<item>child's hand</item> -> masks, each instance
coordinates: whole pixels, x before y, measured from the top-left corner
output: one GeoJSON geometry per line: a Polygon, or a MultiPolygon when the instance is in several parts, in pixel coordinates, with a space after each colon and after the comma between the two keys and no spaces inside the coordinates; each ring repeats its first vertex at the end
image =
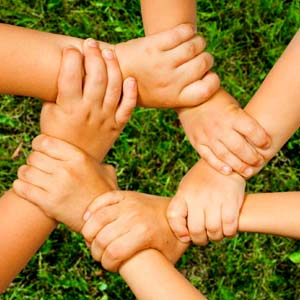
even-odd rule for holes
{"type": "Polygon", "coordinates": [[[270,138],[262,127],[251,117],[246,112],[240,108],[238,104],[232,97],[223,95],[217,98],[214,97],[205,103],[197,107],[189,109],[184,109],[179,111],[179,117],[183,127],[191,143],[201,156],[204,159],[214,168],[225,175],[231,174],[233,170],[246,178],[250,177],[254,175],[254,171],[253,167],[263,166],[265,162],[264,158],[260,153],[259,148],[265,149],[271,145],[270,138]]]}
{"type": "Polygon", "coordinates": [[[64,140],[80,148],[96,159],[101,161],[105,156],[129,119],[132,112],[136,104],[137,92],[136,81],[132,78],[128,78],[124,81],[123,88],[123,95],[121,98],[122,90],[122,77],[117,60],[113,51],[108,49],[102,51],[103,58],[96,42],[90,39],[85,41],[84,46],[84,57],[75,49],[64,49],[63,56],[58,81],[58,94],[56,103],[44,103],[41,115],[41,130],[44,134],[64,140]]]}
{"type": "Polygon", "coordinates": [[[115,49],[124,77],[132,76],[137,79],[138,83],[139,97],[139,104],[148,107],[166,107],[170,108],[195,106],[207,100],[219,89],[220,83],[218,76],[212,72],[208,72],[213,64],[213,58],[208,52],[203,52],[206,46],[205,40],[201,37],[196,35],[191,25],[184,24],[167,31],[142,38],[131,40],[125,43],[117,44],[115,49]]]}
{"type": "Polygon", "coordinates": [[[18,179],[14,182],[13,187],[17,195],[33,203],[41,208],[45,214],[54,219],[65,224],[73,230],[79,232],[84,222],[83,216],[89,204],[99,195],[116,188],[116,178],[114,170],[111,166],[100,165],[96,160],[76,147],[61,140],[44,135],[40,135],[33,140],[32,145],[34,150],[29,156],[27,160],[27,164],[20,167],[18,173],[18,179]]]}
{"type": "Polygon", "coordinates": [[[172,263],[175,263],[183,253],[188,245],[177,240],[170,228],[166,216],[166,211],[170,200],[161,197],[133,192],[120,191],[110,192],[97,198],[89,207],[85,217],[87,221],[82,229],[82,233],[88,243],[90,242],[91,252],[94,259],[101,262],[104,268],[111,271],[117,271],[120,265],[139,251],[149,248],[154,248],[161,251],[172,263]]]}
{"type": "Polygon", "coordinates": [[[243,202],[245,185],[245,179],[238,174],[234,174],[227,176],[221,174],[209,166],[206,162],[202,160],[197,163],[185,176],[181,182],[177,193],[170,203],[167,214],[170,226],[180,241],[187,242],[191,240],[198,245],[203,245],[207,244],[208,240],[219,241],[225,236],[232,236],[236,233],[238,226],[239,211],[243,202]]]}

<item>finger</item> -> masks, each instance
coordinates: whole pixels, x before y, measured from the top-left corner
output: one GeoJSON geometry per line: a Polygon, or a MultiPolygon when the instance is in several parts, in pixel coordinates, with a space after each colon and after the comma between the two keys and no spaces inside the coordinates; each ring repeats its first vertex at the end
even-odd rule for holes
{"type": "Polygon", "coordinates": [[[121,264],[128,259],[134,256],[134,255],[142,250],[147,249],[148,245],[147,240],[143,237],[144,233],[139,231],[139,227],[137,227],[132,230],[116,239],[110,244],[106,248],[103,254],[101,263],[105,269],[113,272],[117,272],[121,264]]]}
{"type": "Polygon", "coordinates": [[[107,71],[108,81],[105,95],[103,103],[103,110],[109,114],[107,115],[115,114],[115,111],[120,101],[122,90],[122,76],[120,68],[115,54],[112,50],[108,49],[103,49],[102,54],[106,65],[107,71]]]}
{"type": "Polygon", "coordinates": [[[102,255],[106,248],[115,240],[128,232],[127,227],[126,225],[124,228],[124,222],[119,220],[117,220],[107,225],[99,232],[98,233],[92,243],[92,254],[94,259],[98,261],[100,261],[102,257],[102,255]]]}
{"type": "Polygon", "coordinates": [[[116,112],[115,118],[116,122],[122,126],[125,126],[129,120],[135,107],[137,103],[137,84],[135,79],[133,78],[128,78],[124,80],[123,87],[123,96],[120,104],[116,112]]]}
{"type": "Polygon", "coordinates": [[[224,238],[223,233],[222,223],[221,216],[221,207],[217,205],[213,205],[211,204],[206,208],[205,213],[205,218],[207,235],[210,240],[215,241],[219,241],[223,239],[224,238]]]}
{"type": "Polygon", "coordinates": [[[223,141],[217,141],[211,144],[213,153],[215,154],[217,158],[227,165],[229,166],[235,171],[243,176],[252,176],[254,172],[254,170],[246,164],[233,154],[231,153],[229,149],[226,148],[222,142],[223,141]]]}
{"type": "Polygon", "coordinates": [[[233,126],[234,129],[238,132],[245,136],[248,140],[251,143],[257,147],[264,149],[268,149],[271,145],[271,139],[266,132],[258,122],[247,114],[245,111],[241,110],[240,112],[240,116],[236,121],[233,126]]]}
{"type": "Polygon", "coordinates": [[[15,192],[19,197],[23,198],[40,207],[43,207],[43,203],[48,195],[46,191],[40,188],[28,183],[18,179],[16,180],[15,180],[13,184],[13,188],[15,192]]]}
{"type": "Polygon", "coordinates": [[[186,243],[190,242],[190,237],[189,232],[187,226],[187,220],[188,210],[186,202],[182,197],[178,195],[179,196],[176,195],[172,200],[169,205],[167,211],[167,216],[169,224],[174,233],[177,238],[178,239],[183,242],[186,243]]]}
{"type": "Polygon", "coordinates": [[[203,78],[202,80],[198,80],[189,84],[182,89],[179,96],[179,105],[183,107],[199,105],[206,101],[210,98],[219,90],[220,86],[220,80],[216,73],[208,72],[203,78]]]}
{"type": "Polygon", "coordinates": [[[203,52],[206,46],[206,42],[204,38],[196,34],[193,38],[183,43],[177,47],[171,50],[167,53],[168,56],[172,56],[174,63],[175,66],[177,67],[189,61],[203,52]]]}
{"type": "Polygon", "coordinates": [[[95,238],[98,233],[99,232],[107,225],[111,223],[117,219],[118,218],[119,208],[116,206],[108,206],[110,207],[105,207],[94,212],[88,219],[84,225],[81,231],[82,234],[87,241],[92,242],[95,238]]]}
{"type": "Polygon", "coordinates": [[[36,151],[32,151],[34,152],[31,152],[27,159],[27,165],[34,167],[41,170],[42,171],[51,174],[55,172],[59,166],[59,161],[48,156],[41,152],[36,151]]]}
{"type": "Polygon", "coordinates": [[[222,205],[222,224],[223,232],[224,236],[231,237],[235,235],[238,229],[238,216],[239,212],[238,211],[239,209],[237,204],[233,201],[228,201],[228,203],[222,205]]]}
{"type": "Polygon", "coordinates": [[[58,92],[57,103],[61,105],[65,105],[69,104],[73,102],[77,102],[82,96],[82,84],[83,72],[82,68],[83,58],[81,53],[77,49],[71,48],[65,48],[63,52],[62,60],[58,78],[58,92]]]}
{"type": "Polygon", "coordinates": [[[94,260],[98,262],[101,262],[104,250],[104,249],[101,248],[98,244],[98,240],[96,239],[94,239],[91,243],[86,241],[86,243],[88,243],[90,244],[90,248],[91,254],[94,260]]]}
{"type": "Polygon", "coordinates": [[[203,246],[207,244],[208,242],[207,234],[205,229],[205,217],[204,212],[202,208],[193,210],[194,209],[189,209],[188,222],[188,229],[193,243],[199,246],[203,246]]]}
{"type": "Polygon", "coordinates": [[[34,167],[26,165],[22,165],[18,170],[18,178],[23,181],[30,184],[40,188],[46,191],[48,190],[51,183],[52,176],[48,173],[46,173],[34,167]]]}
{"type": "Polygon", "coordinates": [[[180,76],[185,83],[186,81],[186,86],[198,80],[201,80],[205,75],[212,67],[214,62],[214,58],[211,54],[207,52],[204,52],[178,67],[177,70],[179,72],[180,76]]]}
{"type": "Polygon", "coordinates": [[[235,131],[232,131],[230,134],[226,135],[222,141],[225,147],[229,150],[235,155],[242,161],[249,165],[254,166],[263,166],[264,164],[264,160],[263,156],[258,153],[247,141],[244,137],[235,131]]]}
{"type": "Polygon", "coordinates": [[[232,174],[232,168],[229,166],[225,164],[215,156],[215,155],[210,149],[208,146],[199,144],[199,145],[196,146],[196,149],[199,154],[201,157],[202,158],[207,161],[209,165],[219,172],[225,175],[229,175],[232,174]]]}
{"type": "Polygon", "coordinates": [[[87,211],[90,215],[94,213],[94,212],[107,206],[113,205],[118,203],[124,199],[124,195],[119,191],[112,191],[103,194],[95,199],[89,206],[87,209],[87,211]]]}
{"type": "Polygon", "coordinates": [[[67,161],[71,159],[80,159],[84,156],[86,156],[86,154],[76,147],[62,140],[42,134],[38,136],[32,141],[32,148],[36,151],[40,152],[54,159],[58,160],[67,161]]]}
{"type": "Polygon", "coordinates": [[[98,44],[95,40],[91,39],[85,40],[83,46],[85,58],[84,56],[85,75],[84,92],[84,99],[88,101],[98,102],[101,108],[104,97],[106,89],[107,81],[107,75],[106,66],[102,57],[100,49],[98,44]]]}
{"type": "Polygon", "coordinates": [[[192,25],[190,24],[181,24],[171,29],[151,36],[151,41],[152,45],[153,43],[157,45],[161,50],[166,51],[174,48],[186,41],[192,38],[195,34],[195,32],[192,25]]]}

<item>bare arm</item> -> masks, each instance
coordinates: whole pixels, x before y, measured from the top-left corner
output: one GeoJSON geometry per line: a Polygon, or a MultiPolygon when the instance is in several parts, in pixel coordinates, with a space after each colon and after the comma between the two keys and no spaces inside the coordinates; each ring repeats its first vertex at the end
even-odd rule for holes
{"type": "Polygon", "coordinates": [[[296,239],[300,239],[300,192],[283,192],[281,193],[273,193],[253,194],[247,195],[241,211],[239,222],[239,231],[248,232],[256,232],[284,236],[296,239]]]}
{"type": "Polygon", "coordinates": [[[21,270],[26,265],[29,260],[42,244],[56,226],[56,222],[46,216],[39,208],[19,197],[11,190],[10,190],[0,198],[0,238],[1,242],[0,253],[0,292],[3,292],[14,278],[21,270]]]}
{"type": "MultiPolygon", "coordinates": [[[[272,144],[269,150],[264,152],[264,155],[268,160],[272,158],[296,130],[299,126],[300,122],[300,75],[300,31],[298,31],[291,42],[273,68],[259,89],[246,107],[245,110],[259,122],[267,131],[272,138],[272,144]]],[[[261,169],[257,168],[256,173],[261,169]]]]}
{"type": "MultiPolygon", "coordinates": [[[[55,101],[57,93],[57,80],[62,54],[63,48],[72,47],[82,50],[82,44],[83,40],[77,38],[55,34],[38,31],[10,25],[0,24],[0,40],[2,45],[6,45],[0,47],[1,66],[0,89],[0,94],[11,94],[36,97],[49,101],[55,101]]],[[[110,44],[99,42],[101,48],[110,44]]]]}
{"type": "Polygon", "coordinates": [[[144,28],[146,35],[154,34],[173,27],[179,24],[186,23],[190,23],[194,25],[196,30],[196,1],[194,0],[141,0],[141,5],[142,13],[144,28]],[[161,18],[157,15],[161,13],[161,18]]]}
{"type": "Polygon", "coordinates": [[[140,252],[128,261],[123,264],[120,269],[120,273],[139,300],[160,300],[167,299],[180,300],[185,299],[194,300],[206,299],[201,293],[188,282],[160,252],[151,249],[140,252]]]}
{"type": "MultiPolygon", "coordinates": [[[[298,31],[288,47],[269,74],[260,88],[244,110],[257,121],[266,130],[272,139],[272,144],[268,151],[262,152],[267,160],[272,158],[295,131],[299,127],[300,121],[300,76],[300,63],[299,59],[300,55],[300,31],[298,31]]],[[[141,0],[143,19],[146,34],[151,34],[176,25],[182,23],[193,23],[196,29],[196,1],[192,0],[187,1],[183,0],[171,1],[173,0],[158,1],[141,0]],[[162,17],[158,17],[158,11],[162,17]]],[[[232,97],[225,90],[221,90],[209,100],[214,100],[222,99],[232,101],[232,97]]],[[[256,174],[261,168],[256,168],[256,174]]]]}

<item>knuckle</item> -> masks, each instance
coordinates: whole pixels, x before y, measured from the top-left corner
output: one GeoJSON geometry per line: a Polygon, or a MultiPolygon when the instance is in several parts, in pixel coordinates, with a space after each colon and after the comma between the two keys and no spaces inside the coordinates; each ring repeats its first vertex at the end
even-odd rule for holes
{"type": "Polygon", "coordinates": [[[209,54],[210,53],[204,52],[201,56],[200,66],[203,71],[208,70],[209,70],[211,66],[209,54]]]}
{"type": "Polygon", "coordinates": [[[212,93],[212,87],[210,85],[206,84],[204,84],[201,89],[201,96],[203,99],[207,99],[211,97],[212,93]]]}
{"type": "Polygon", "coordinates": [[[93,246],[91,253],[93,259],[98,262],[101,262],[101,255],[93,246]]]}
{"type": "Polygon", "coordinates": [[[169,80],[166,78],[162,78],[164,79],[160,79],[157,84],[158,88],[163,89],[167,88],[169,84],[169,80]]]}
{"type": "Polygon", "coordinates": [[[88,160],[88,158],[86,154],[81,151],[76,151],[76,154],[75,152],[73,158],[75,159],[78,164],[78,162],[81,163],[86,163],[88,160]]]}
{"type": "Polygon", "coordinates": [[[232,143],[232,150],[236,153],[242,153],[245,149],[245,144],[243,142],[240,141],[232,143]]]}
{"type": "Polygon", "coordinates": [[[31,195],[32,193],[29,185],[26,185],[21,182],[22,181],[16,180],[13,185],[14,188],[18,194],[25,198],[31,199],[31,195]]]}
{"type": "Polygon", "coordinates": [[[226,149],[216,149],[216,153],[219,159],[224,160],[226,160],[228,157],[228,151],[227,153],[226,149]]]}
{"type": "Polygon", "coordinates": [[[206,39],[202,36],[198,36],[199,44],[201,45],[201,49],[205,49],[207,45],[207,43],[206,39]]]}
{"type": "Polygon", "coordinates": [[[25,179],[27,175],[27,167],[26,165],[22,165],[18,170],[17,174],[18,178],[23,178],[25,179]]]}
{"type": "Polygon", "coordinates": [[[191,236],[194,237],[199,237],[204,235],[205,234],[205,230],[204,228],[196,227],[198,228],[193,227],[192,226],[189,230],[191,236]]]}
{"type": "Polygon", "coordinates": [[[185,57],[193,57],[196,53],[196,45],[192,42],[190,43],[189,44],[185,52],[185,57]]]}
{"type": "Polygon", "coordinates": [[[174,221],[179,217],[179,213],[178,212],[175,208],[172,207],[168,209],[167,212],[167,217],[169,220],[174,221]]]}
{"type": "Polygon", "coordinates": [[[229,213],[227,214],[222,217],[223,221],[223,223],[228,224],[226,225],[231,225],[235,224],[237,216],[236,218],[236,215],[233,213],[229,213]]]}
{"type": "Polygon", "coordinates": [[[194,31],[192,25],[190,24],[182,24],[176,29],[179,29],[173,32],[177,34],[177,38],[176,41],[180,40],[181,36],[192,36],[194,35],[194,31]]]}
{"type": "Polygon", "coordinates": [[[216,234],[220,232],[221,230],[221,226],[217,224],[213,224],[214,223],[210,224],[207,224],[207,231],[212,234],[216,234]]]}
{"type": "Polygon", "coordinates": [[[29,156],[28,155],[26,163],[27,162],[29,164],[33,164],[39,161],[39,156],[37,152],[36,151],[32,151],[34,152],[31,152],[29,156]]]}
{"type": "Polygon", "coordinates": [[[104,249],[108,246],[107,240],[107,236],[103,235],[104,234],[101,234],[97,235],[97,236],[95,240],[97,244],[98,247],[99,245],[99,248],[104,249]]]}
{"type": "Polygon", "coordinates": [[[121,260],[121,250],[120,248],[113,245],[109,246],[108,246],[105,252],[107,257],[108,257],[109,260],[115,261],[117,260],[121,260]]]}
{"type": "Polygon", "coordinates": [[[173,31],[170,35],[170,39],[172,44],[176,44],[177,43],[181,40],[181,36],[183,32],[188,30],[189,29],[184,29],[183,25],[181,29],[182,30],[173,31]]]}

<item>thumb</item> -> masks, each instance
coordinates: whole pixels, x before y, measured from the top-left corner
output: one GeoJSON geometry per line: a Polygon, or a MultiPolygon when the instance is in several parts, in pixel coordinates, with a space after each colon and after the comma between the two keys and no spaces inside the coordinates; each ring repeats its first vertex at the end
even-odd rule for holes
{"type": "Polygon", "coordinates": [[[180,241],[186,243],[190,242],[190,238],[189,233],[187,226],[187,219],[188,211],[187,204],[183,197],[178,196],[176,195],[171,201],[167,210],[167,216],[169,224],[175,235],[180,241]]]}

